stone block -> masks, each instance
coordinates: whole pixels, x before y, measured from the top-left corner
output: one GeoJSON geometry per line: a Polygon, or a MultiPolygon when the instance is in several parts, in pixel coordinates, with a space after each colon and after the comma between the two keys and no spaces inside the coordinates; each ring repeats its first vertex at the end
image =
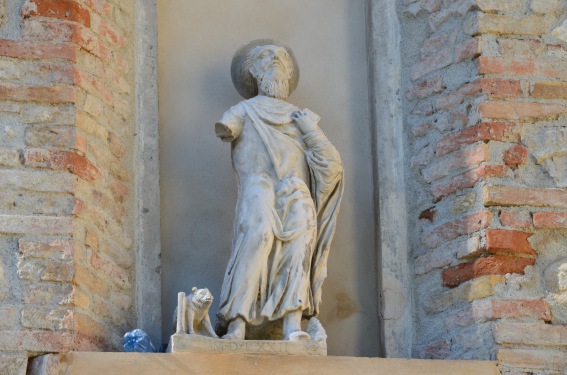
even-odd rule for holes
{"type": "Polygon", "coordinates": [[[478,16],[478,27],[477,32],[480,34],[492,33],[493,34],[524,35],[538,36],[547,33],[547,24],[543,16],[535,15],[520,18],[514,16],[480,13],[478,16]]]}
{"type": "Polygon", "coordinates": [[[549,99],[556,99],[554,100],[563,99],[567,99],[567,82],[555,82],[552,81],[548,82],[534,82],[531,95],[536,98],[549,99]]]}
{"type": "Polygon", "coordinates": [[[174,353],[228,353],[246,355],[254,354],[271,355],[292,355],[327,356],[327,350],[326,343],[309,340],[300,341],[278,340],[226,340],[215,338],[211,338],[198,335],[176,334],[171,336],[168,348],[168,351],[174,353]]]}
{"type": "Polygon", "coordinates": [[[19,320],[19,309],[14,306],[0,306],[0,329],[8,329],[12,328],[18,324],[19,320]]]}
{"type": "MultiPolygon", "coordinates": [[[[27,364],[28,362],[27,354],[22,352],[18,354],[2,353],[0,355],[0,374],[19,375],[26,375],[27,364]]],[[[0,19],[1,22],[1,16],[0,19]]]]}
{"type": "Polygon", "coordinates": [[[567,192],[563,189],[522,188],[503,186],[486,186],[484,189],[484,200],[486,206],[527,206],[546,207],[567,208],[567,192]]]}
{"type": "Polygon", "coordinates": [[[498,351],[497,358],[500,365],[508,366],[516,368],[522,368],[536,370],[542,370],[567,371],[567,350],[562,350],[547,348],[544,349],[501,349],[498,351]]]}
{"type": "Polygon", "coordinates": [[[554,346],[567,347],[567,326],[562,325],[535,323],[506,323],[495,324],[493,330],[496,342],[500,344],[524,345],[541,346],[554,346]]]}
{"type": "Polygon", "coordinates": [[[497,0],[476,0],[477,5],[483,12],[490,13],[501,13],[508,14],[516,12],[522,12],[526,10],[526,0],[509,0],[505,1],[497,0]]]}
{"type": "Polygon", "coordinates": [[[567,114],[567,106],[559,104],[553,104],[526,102],[514,102],[490,101],[479,104],[479,110],[483,118],[492,119],[530,121],[544,119],[557,119],[560,115],[567,114]]]}
{"type": "Polygon", "coordinates": [[[531,10],[535,13],[546,15],[554,12],[557,6],[557,0],[531,0],[530,6],[531,10]]]}

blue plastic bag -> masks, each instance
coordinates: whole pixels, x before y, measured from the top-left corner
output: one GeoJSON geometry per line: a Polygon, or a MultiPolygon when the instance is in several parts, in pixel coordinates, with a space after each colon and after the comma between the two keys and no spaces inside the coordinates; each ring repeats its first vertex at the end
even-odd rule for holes
{"type": "Polygon", "coordinates": [[[123,352],[146,352],[155,353],[156,351],[154,346],[146,332],[140,329],[136,329],[126,333],[123,338],[123,352]]]}

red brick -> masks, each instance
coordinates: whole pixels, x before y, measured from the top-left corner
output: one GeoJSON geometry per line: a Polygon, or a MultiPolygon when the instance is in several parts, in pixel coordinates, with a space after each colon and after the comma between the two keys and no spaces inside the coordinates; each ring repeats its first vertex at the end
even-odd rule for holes
{"type": "Polygon", "coordinates": [[[518,144],[513,146],[504,152],[503,159],[504,163],[509,166],[515,166],[525,164],[527,160],[528,156],[528,152],[527,148],[522,145],[518,144]]]}
{"type": "Polygon", "coordinates": [[[89,260],[90,265],[97,271],[104,275],[104,277],[112,282],[121,288],[126,289],[131,289],[132,286],[128,272],[112,262],[105,259],[99,256],[96,251],[89,250],[90,255],[89,260]]]}
{"type": "Polygon", "coordinates": [[[91,295],[92,293],[96,294],[100,296],[105,296],[109,290],[109,286],[106,282],[92,274],[92,272],[81,265],[76,264],[75,268],[75,272],[73,282],[74,284],[82,287],[88,290],[88,294],[91,295]]]}
{"type": "Polygon", "coordinates": [[[451,129],[455,129],[458,130],[462,129],[467,126],[468,126],[469,122],[469,118],[466,109],[462,112],[456,111],[450,113],[451,119],[451,129]]]}
{"type": "Polygon", "coordinates": [[[422,0],[421,2],[421,6],[422,8],[430,13],[438,11],[441,9],[441,0],[422,0]]]}
{"type": "Polygon", "coordinates": [[[120,203],[124,202],[124,201],[129,194],[129,188],[123,183],[117,179],[113,178],[114,177],[110,177],[108,178],[109,182],[108,185],[114,198],[120,203]]]}
{"type": "Polygon", "coordinates": [[[548,207],[567,208],[567,191],[563,189],[526,188],[520,188],[504,186],[486,186],[484,189],[484,200],[486,206],[525,206],[548,207]]]}
{"type": "Polygon", "coordinates": [[[563,99],[567,99],[567,82],[537,82],[534,83],[531,95],[536,98],[551,99],[556,99],[554,100],[563,99]]]}
{"type": "Polygon", "coordinates": [[[119,158],[123,156],[125,151],[125,147],[124,145],[118,136],[113,132],[109,132],[108,140],[110,149],[114,156],[118,157],[119,158]]]}
{"type": "MultiPolygon", "coordinates": [[[[567,325],[551,324],[553,325],[539,323],[500,323],[495,325],[493,329],[495,341],[500,344],[530,345],[545,346],[567,346],[567,325]]],[[[545,301],[540,302],[545,303],[545,301]]]]}
{"type": "Polygon", "coordinates": [[[7,40],[0,40],[0,56],[4,56],[13,58],[42,59],[64,59],[72,62],[76,62],[77,54],[77,47],[72,43],[60,43],[38,42],[30,42],[7,40]]]}
{"type": "Polygon", "coordinates": [[[449,109],[463,103],[467,97],[472,97],[477,95],[481,93],[481,86],[480,81],[476,80],[465,84],[460,88],[456,91],[448,94],[437,99],[436,104],[436,109],[449,109]]]}
{"type": "Polygon", "coordinates": [[[102,172],[85,157],[74,152],[59,150],[29,149],[24,152],[24,165],[36,168],[48,168],[58,170],[66,170],[88,181],[93,181],[102,176],[102,172]]]}
{"type": "Polygon", "coordinates": [[[532,219],[529,211],[524,210],[520,211],[500,211],[500,218],[501,224],[508,227],[517,228],[528,228],[532,227],[532,219]]]}
{"type": "Polygon", "coordinates": [[[484,164],[461,173],[448,179],[431,184],[431,190],[436,202],[440,201],[442,198],[452,194],[459,190],[473,187],[480,181],[482,181],[489,177],[502,177],[506,176],[506,167],[498,165],[490,165],[484,164]]]}
{"type": "Polygon", "coordinates": [[[23,87],[12,87],[0,86],[0,100],[27,101],[31,101],[51,103],[74,103],[76,99],[76,92],[74,87],[70,86],[45,86],[23,87]]]}
{"type": "Polygon", "coordinates": [[[98,345],[103,345],[106,340],[105,336],[109,335],[108,334],[109,327],[96,321],[89,316],[81,313],[75,313],[75,332],[82,334],[90,340],[94,342],[98,345]]]}
{"type": "Polygon", "coordinates": [[[483,118],[496,119],[529,121],[537,119],[545,119],[543,118],[555,119],[560,115],[567,113],[567,106],[556,104],[551,104],[527,102],[490,101],[479,104],[479,111],[483,118]]]}
{"type": "Polygon", "coordinates": [[[446,47],[438,52],[425,58],[413,66],[411,74],[411,79],[415,81],[416,80],[430,73],[445,67],[453,63],[453,55],[450,48],[446,47]]]}
{"type": "Polygon", "coordinates": [[[86,6],[92,9],[97,13],[103,15],[111,15],[113,10],[113,5],[104,0],[85,0],[84,3],[86,6]]]}
{"type": "Polygon", "coordinates": [[[490,253],[507,253],[524,254],[537,256],[537,254],[528,242],[528,238],[532,235],[529,233],[512,230],[490,229],[486,229],[486,251],[490,253]]]}
{"type": "Polygon", "coordinates": [[[418,349],[419,357],[423,359],[445,359],[449,357],[451,353],[450,347],[449,343],[445,340],[440,340],[442,341],[437,341],[418,349]]]}
{"type": "Polygon", "coordinates": [[[424,41],[420,50],[421,56],[424,57],[433,53],[437,52],[449,44],[450,44],[449,40],[449,36],[448,32],[443,34],[437,35],[429,38],[424,41]]]}
{"type": "Polygon", "coordinates": [[[455,52],[454,63],[458,63],[478,56],[481,52],[478,40],[478,38],[472,38],[464,42],[455,46],[455,52]]]}
{"type": "Polygon", "coordinates": [[[478,68],[480,74],[506,74],[514,76],[521,76],[542,77],[564,79],[567,77],[567,61],[555,59],[538,60],[534,59],[512,59],[508,57],[502,57],[482,56],[478,58],[478,68]]]}
{"type": "Polygon", "coordinates": [[[123,269],[127,269],[131,267],[134,261],[132,253],[122,246],[115,242],[111,240],[104,240],[101,244],[99,249],[100,253],[107,257],[114,263],[123,269]]]}
{"type": "Polygon", "coordinates": [[[450,134],[441,139],[436,146],[436,154],[440,156],[459,149],[462,145],[475,143],[479,141],[484,141],[495,140],[500,141],[513,139],[517,139],[517,134],[514,133],[514,127],[515,123],[509,122],[484,122],[477,125],[466,128],[459,132],[450,134]]]}
{"type": "Polygon", "coordinates": [[[556,229],[562,229],[567,228],[567,212],[538,212],[533,214],[533,220],[535,228],[556,229]]]}
{"type": "Polygon", "coordinates": [[[99,24],[98,30],[94,31],[103,37],[113,45],[119,48],[123,47],[126,43],[126,40],[120,31],[119,31],[102,19],[99,24]]]}
{"type": "Polygon", "coordinates": [[[446,87],[443,84],[443,77],[440,76],[425,80],[413,86],[407,91],[406,96],[410,101],[416,99],[422,99],[444,91],[446,87]]]}
{"type": "Polygon", "coordinates": [[[524,270],[526,266],[535,264],[535,259],[529,258],[521,258],[509,256],[497,255],[483,257],[467,263],[463,263],[449,268],[443,271],[443,285],[451,287],[455,287],[466,281],[485,275],[503,275],[509,273],[513,273],[524,274],[524,270]]]}
{"type": "Polygon", "coordinates": [[[535,319],[547,322],[551,321],[551,313],[549,305],[543,300],[528,300],[516,299],[514,300],[491,300],[477,301],[473,302],[473,316],[477,319],[491,320],[502,319],[535,319]]]}
{"type": "Polygon", "coordinates": [[[482,91],[488,94],[488,96],[496,98],[509,98],[521,96],[523,92],[521,88],[520,81],[497,78],[482,78],[481,81],[482,91]]]}
{"type": "Polygon", "coordinates": [[[100,243],[99,236],[94,232],[90,230],[87,230],[85,236],[85,246],[87,246],[93,248],[98,248],[100,243]]]}
{"type": "Polygon", "coordinates": [[[94,77],[89,74],[84,72],[77,68],[75,70],[75,81],[78,86],[94,96],[104,100],[107,105],[113,105],[113,96],[111,91],[108,86],[98,79],[94,77]]]}
{"type": "Polygon", "coordinates": [[[77,22],[87,27],[90,27],[90,12],[82,6],[77,1],[71,0],[27,0],[22,9],[22,15],[26,18],[34,16],[39,16],[77,22]]]}
{"type": "Polygon", "coordinates": [[[458,219],[456,219],[445,223],[436,227],[430,232],[423,236],[423,243],[430,248],[434,248],[443,242],[451,240],[466,234],[470,234],[485,228],[492,222],[492,215],[487,209],[458,219]]]}
{"type": "Polygon", "coordinates": [[[456,151],[439,160],[432,163],[422,171],[422,175],[427,182],[431,182],[440,178],[446,177],[456,169],[470,167],[478,164],[487,161],[489,157],[488,150],[488,145],[483,143],[479,143],[470,148],[456,151]]]}
{"type": "Polygon", "coordinates": [[[123,73],[129,73],[130,69],[130,63],[125,59],[117,53],[115,53],[114,56],[114,62],[120,69],[123,73]]]}

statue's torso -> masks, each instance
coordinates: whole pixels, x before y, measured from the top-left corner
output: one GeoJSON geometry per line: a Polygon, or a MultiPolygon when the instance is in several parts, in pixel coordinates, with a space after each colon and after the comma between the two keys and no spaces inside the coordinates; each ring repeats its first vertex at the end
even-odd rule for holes
{"type": "Polygon", "coordinates": [[[256,180],[258,175],[267,178],[275,183],[288,177],[294,176],[299,178],[309,187],[309,169],[305,157],[305,145],[302,140],[301,133],[295,124],[292,122],[288,124],[275,126],[268,124],[265,126],[269,126],[283,134],[288,138],[289,145],[282,143],[279,145],[284,146],[285,154],[277,150],[268,150],[262,139],[255,128],[250,118],[245,117],[241,134],[232,144],[232,152],[233,166],[241,186],[256,180]],[[271,158],[285,158],[284,167],[279,169],[277,174],[271,158]],[[300,147],[293,145],[298,143],[300,147]]]}

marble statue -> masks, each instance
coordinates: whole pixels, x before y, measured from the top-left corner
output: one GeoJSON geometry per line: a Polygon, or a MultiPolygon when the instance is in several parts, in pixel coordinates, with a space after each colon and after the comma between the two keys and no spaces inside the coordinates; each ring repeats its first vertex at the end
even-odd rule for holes
{"type": "MultiPolygon", "coordinates": [[[[309,334],[301,330],[302,318],[308,319],[317,316],[321,301],[322,285],[327,273],[327,261],[343,190],[343,168],[339,154],[318,125],[320,117],[309,109],[301,109],[285,101],[298,84],[299,70],[295,57],[289,48],[272,40],[256,40],[240,48],[232,60],[231,73],[236,89],[246,99],[227,110],[215,127],[216,134],[223,142],[231,142],[232,157],[238,188],[231,254],[224,277],[218,314],[219,322],[228,329],[223,339],[244,340],[248,327],[259,326],[266,322],[283,321],[283,340],[310,340],[309,334]]],[[[310,328],[324,335],[324,330],[315,327],[321,324],[315,320],[310,328]]]]}
{"type": "Polygon", "coordinates": [[[173,329],[176,334],[196,334],[216,338],[218,337],[213,328],[209,316],[209,309],[213,299],[212,295],[207,288],[200,289],[193,287],[191,292],[187,297],[183,291],[178,294],[178,305],[174,312],[173,319],[173,329]]]}

